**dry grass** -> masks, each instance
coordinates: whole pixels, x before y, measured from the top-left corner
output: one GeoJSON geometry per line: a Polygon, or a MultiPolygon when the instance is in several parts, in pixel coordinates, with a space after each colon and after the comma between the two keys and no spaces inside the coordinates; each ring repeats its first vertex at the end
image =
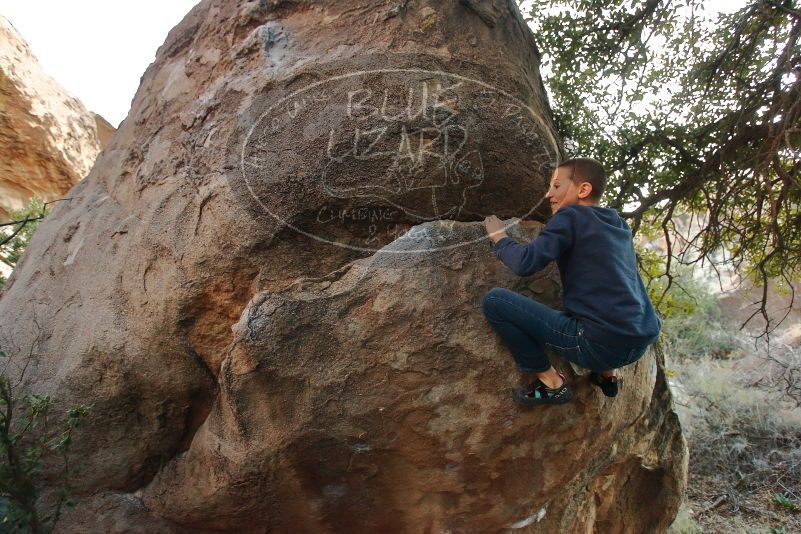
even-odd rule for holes
{"type": "Polygon", "coordinates": [[[741,336],[739,346],[730,352],[710,354],[700,350],[694,354],[672,353],[668,365],[677,406],[686,434],[690,451],[690,469],[687,502],[672,528],[672,533],[801,533],[801,404],[795,379],[801,369],[801,350],[788,347],[772,347],[769,354],[765,345],[749,345],[747,336],[741,336]]]}

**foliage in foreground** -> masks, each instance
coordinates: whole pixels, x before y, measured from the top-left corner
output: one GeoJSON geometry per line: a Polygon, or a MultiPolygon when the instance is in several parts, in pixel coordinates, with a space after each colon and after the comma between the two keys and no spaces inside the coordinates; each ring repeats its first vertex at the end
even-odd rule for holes
{"type": "MultiPolygon", "coordinates": [[[[64,505],[70,505],[70,476],[74,473],[69,454],[73,431],[81,426],[90,409],[85,406],[69,408],[64,419],[54,418],[52,413],[53,401],[48,395],[26,394],[20,399],[14,398],[14,387],[5,374],[0,374],[0,531],[37,534],[51,532],[59,518],[64,505]],[[43,495],[42,473],[45,463],[57,464],[58,480],[52,485],[56,486],[55,494],[49,497],[45,512],[40,500],[43,495]]],[[[0,359],[6,367],[8,363],[6,355],[0,350],[0,359]]]]}
{"type": "MultiPolygon", "coordinates": [[[[8,212],[12,222],[3,224],[0,228],[0,262],[13,270],[41,221],[49,213],[49,204],[34,197],[29,201],[27,206],[21,210],[8,212]]],[[[0,273],[0,290],[5,284],[6,278],[0,273]]]]}

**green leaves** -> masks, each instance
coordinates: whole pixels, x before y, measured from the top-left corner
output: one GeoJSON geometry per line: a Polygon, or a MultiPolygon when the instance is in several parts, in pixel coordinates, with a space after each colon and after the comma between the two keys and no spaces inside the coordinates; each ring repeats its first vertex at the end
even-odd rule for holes
{"type": "MultiPolygon", "coordinates": [[[[14,386],[5,375],[0,374],[0,521],[4,532],[50,532],[58,520],[63,505],[69,505],[68,497],[72,489],[68,481],[74,470],[69,461],[69,454],[73,430],[80,427],[89,413],[89,407],[81,405],[70,408],[63,417],[57,418],[54,426],[52,419],[53,401],[49,395],[28,393],[18,400],[13,397],[14,386]],[[62,466],[58,475],[62,483],[57,489],[57,498],[48,515],[41,518],[38,502],[40,493],[40,479],[44,464],[59,460],[62,466]]],[[[6,354],[0,350],[0,359],[6,360],[6,354]]]]}
{"type": "Polygon", "coordinates": [[[797,502],[792,499],[780,494],[775,494],[773,498],[773,502],[778,505],[789,510],[794,511],[801,511],[801,507],[797,502]]]}
{"type": "Polygon", "coordinates": [[[670,230],[676,216],[695,211],[705,218],[692,247],[673,247],[666,269],[704,257],[712,261],[722,248],[731,252],[730,260],[740,266],[744,274],[764,283],[771,277],[793,279],[801,275],[801,134],[801,70],[801,15],[791,0],[745,2],[739,10],[722,15],[704,10],[702,0],[679,2],[604,0],[564,0],[556,2],[537,0],[523,2],[530,10],[531,26],[543,56],[542,71],[554,113],[554,122],[568,149],[568,157],[583,155],[601,160],[610,173],[603,203],[620,211],[636,232],[647,226],[670,230]]]}
{"type": "MultiPolygon", "coordinates": [[[[0,262],[6,266],[12,268],[16,265],[42,218],[48,214],[48,204],[34,197],[23,210],[9,212],[10,221],[20,221],[14,224],[5,224],[0,227],[0,262]]],[[[5,279],[0,273],[0,290],[5,284],[5,279]]]]}

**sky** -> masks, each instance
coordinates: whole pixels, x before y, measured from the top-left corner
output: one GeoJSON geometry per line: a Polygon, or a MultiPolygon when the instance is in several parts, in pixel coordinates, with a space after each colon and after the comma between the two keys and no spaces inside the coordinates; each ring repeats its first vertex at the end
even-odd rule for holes
{"type": "Polygon", "coordinates": [[[80,99],[88,109],[100,114],[116,128],[127,114],[143,73],[154,59],[157,48],[163,44],[168,33],[199,0],[140,0],[133,2],[114,0],[0,0],[0,13],[10,21],[27,42],[45,72],[72,94],[80,99]]]}
{"type": "MultiPolygon", "coordinates": [[[[155,56],[156,50],[165,40],[168,33],[199,0],[140,0],[136,2],[125,2],[118,0],[74,0],[69,2],[54,0],[0,0],[0,13],[10,20],[30,46],[45,72],[71,93],[80,99],[88,109],[100,114],[116,128],[126,116],[142,75],[155,56]]],[[[743,4],[745,0],[707,0],[704,4],[708,11],[730,11],[743,4]]]]}

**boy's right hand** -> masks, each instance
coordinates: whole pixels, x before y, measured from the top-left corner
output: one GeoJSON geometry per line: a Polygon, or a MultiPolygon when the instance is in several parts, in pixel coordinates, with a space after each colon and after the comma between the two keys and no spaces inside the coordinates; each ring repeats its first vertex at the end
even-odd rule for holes
{"type": "Polygon", "coordinates": [[[485,218],[484,223],[485,229],[487,230],[489,238],[495,243],[507,236],[505,232],[506,226],[496,215],[492,215],[485,218]]]}

